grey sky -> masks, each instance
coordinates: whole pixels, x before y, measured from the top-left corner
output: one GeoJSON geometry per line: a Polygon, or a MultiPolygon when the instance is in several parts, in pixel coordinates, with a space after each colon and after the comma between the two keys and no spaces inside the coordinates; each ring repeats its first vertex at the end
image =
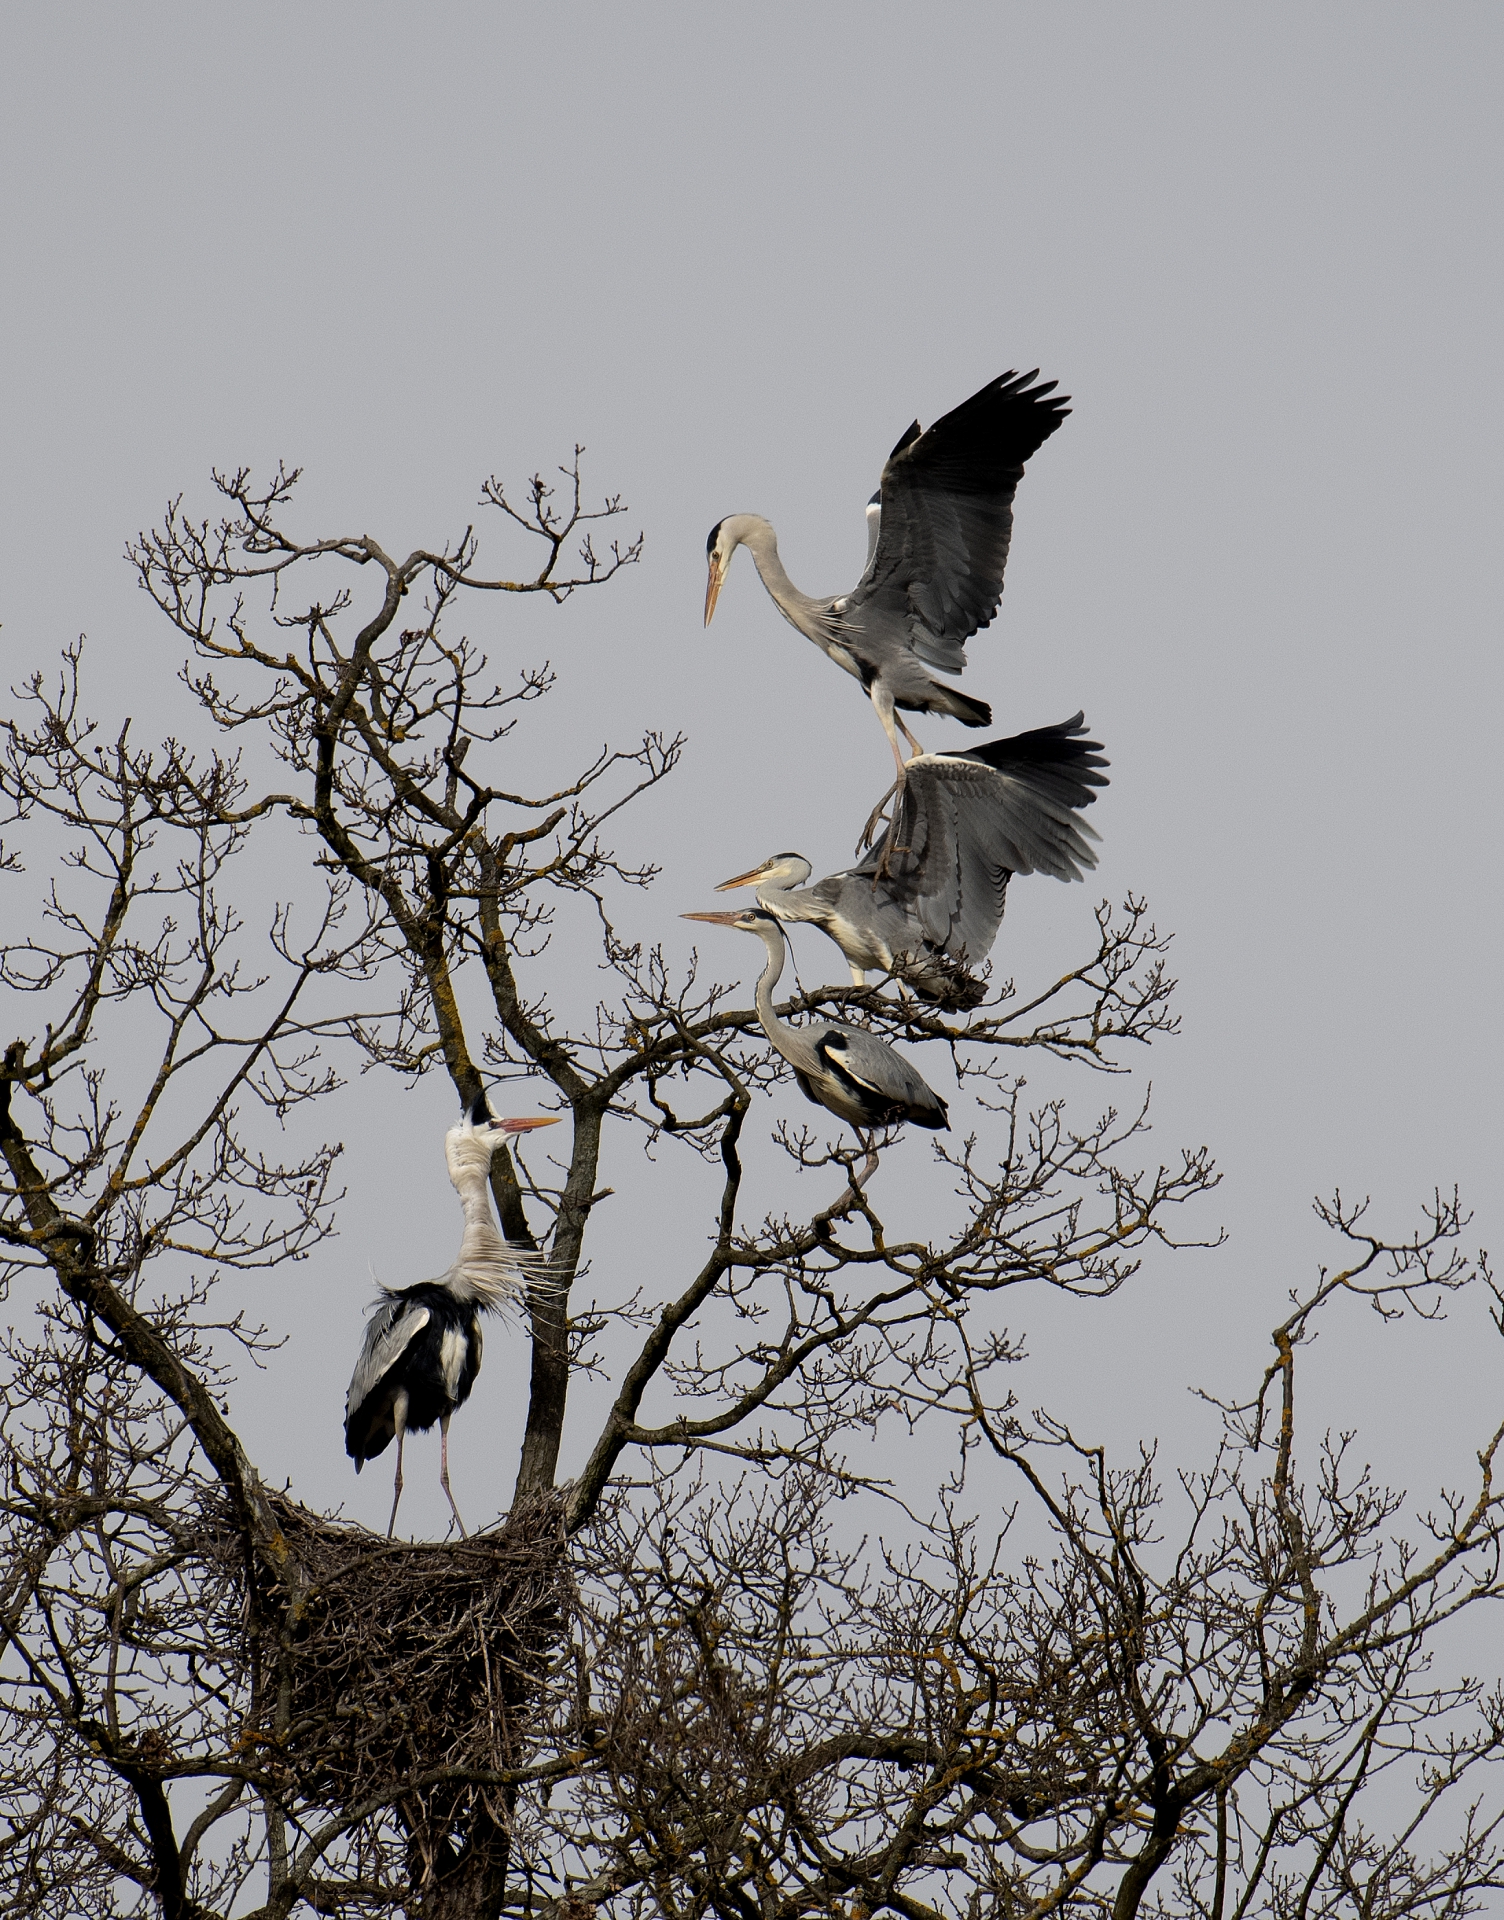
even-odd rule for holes
{"type": "MultiPolygon", "coordinates": [[[[399,7],[364,4],[8,8],[0,100],[5,238],[0,615],[7,680],[84,629],[94,641],[99,706],[143,713],[177,654],[117,555],[177,490],[207,506],[211,463],[302,463],[301,527],[433,543],[464,524],[488,471],[519,480],[585,441],[590,483],[623,491],[649,543],[639,570],[562,610],[486,604],[463,615],[500,662],[552,657],[570,753],[653,726],[690,734],[687,767],[621,834],[666,871],[631,923],[688,953],[678,911],[707,904],[710,883],[785,845],[835,866],[885,778],[886,745],[852,687],[778,619],[745,558],[734,564],[711,634],[699,631],[705,532],[725,512],[766,512],[797,583],[824,592],[854,582],[864,544],[863,506],[891,441],[1008,367],[1040,367],[1074,396],[1075,413],[1025,476],[1002,616],[972,647],[965,689],[994,702],[1000,733],[1085,711],[1113,758],[1099,890],[1145,892],[1176,943],[1186,1037],[1154,1053],[1159,1150],[1208,1141],[1228,1173],[1203,1220],[1230,1228],[1229,1249],[1160,1263],[1110,1308],[1009,1302],[1039,1356],[1028,1400],[1054,1389],[1114,1438],[1161,1424],[1202,1432],[1184,1384],[1244,1385],[1279,1303],[1322,1250],[1306,1209],[1312,1190],[1372,1191],[1385,1224],[1407,1221],[1436,1182],[1462,1181],[1485,1245],[1498,1220],[1499,162],[1502,14],[1487,5],[399,7]]],[[[253,1447],[313,1502],[350,1496],[337,1419],[373,1259],[397,1282],[433,1271],[423,1231],[435,1208],[446,1249],[457,1217],[438,1155],[448,1090],[367,1080],[341,1114],[357,1202],[323,1260],[267,1290],[272,1312],[315,1329],[239,1402],[253,1447]]],[[[1409,1481],[1410,1446],[1432,1426],[1437,1474],[1457,1455],[1436,1416],[1498,1378],[1472,1327],[1435,1336],[1425,1383],[1401,1375],[1397,1338],[1362,1330],[1360,1365],[1332,1350],[1333,1419],[1367,1422],[1390,1471],[1409,1481]]],[[[1097,888],[1018,887],[997,959],[1022,975],[1079,954],[1097,888]]],[[[458,1483],[483,1507],[486,1453],[509,1443],[523,1374],[500,1337],[457,1433],[458,1483]]],[[[661,1286],[657,1199],[596,1241],[594,1283],[661,1286]]],[[[387,1498],[379,1470],[351,1509],[374,1520],[387,1498]]],[[[953,723],[930,722],[925,745],[962,740],[953,723]]],[[[727,935],[727,972],[755,957],[727,935]]]]}

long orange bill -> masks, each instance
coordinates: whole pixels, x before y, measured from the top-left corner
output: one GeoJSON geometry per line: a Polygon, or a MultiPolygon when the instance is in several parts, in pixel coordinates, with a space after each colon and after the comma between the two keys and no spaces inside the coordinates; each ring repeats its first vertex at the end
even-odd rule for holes
{"type": "Polygon", "coordinates": [[[739,916],[731,912],[701,912],[681,914],[680,918],[721,925],[733,925],[739,916]]]}
{"type": "Polygon", "coordinates": [[[563,1116],[540,1116],[536,1117],[503,1119],[499,1124],[503,1131],[510,1134],[520,1133],[560,1123],[563,1116]]]}
{"type": "Polygon", "coordinates": [[[768,872],[768,862],[717,885],[715,891],[724,891],[736,889],[759,881],[768,872]]]}
{"type": "Polygon", "coordinates": [[[707,628],[711,621],[724,577],[724,572],[716,560],[712,558],[709,562],[709,572],[704,613],[704,624],[707,628]]]}

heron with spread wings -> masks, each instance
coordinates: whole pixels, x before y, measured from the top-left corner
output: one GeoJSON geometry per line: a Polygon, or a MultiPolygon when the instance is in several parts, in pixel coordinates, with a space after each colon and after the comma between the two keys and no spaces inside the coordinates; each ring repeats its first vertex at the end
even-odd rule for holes
{"type": "Polygon", "coordinates": [[[861,681],[889,738],[902,786],[907,772],[899,732],[915,755],[924,751],[900,716],[904,711],[949,714],[971,728],[991,724],[991,707],[934,677],[964,671],[966,641],[992,621],[999,605],[1012,528],[1014,495],[1026,462],[1070,411],[1052,381],[1031,386],[1038,370],[996,379],[923,432],[915,421],[889,455],[874,504],[869,505],[869,560],[862,577],[848,594],[821,598],[796,589],[781,564],[774,527],[760,515],[738,513],[720,521],[709,536],[705,624],[713,615],[731,557],[738,546],[746,546],[772,599],[787,619],[846,671],[861,681]]]}
{"type": "Polygon", "coordinates": [[[1001,922],[1007,886],[1013,874],[1043,873],[1061,880],[1078,880],[1096,864],[1093,829],[1079,816],[1108,782],[1100,743],[1088,737],[1083,714],[966,752],[918,756],[910,762],[887,829],[860,864],[807,886],[812,864],[797,852],[782,853],[721,884],[720,891],[755,885],[758,904],[783,922],[815,924],[835,942],[847,959],[854,984],[865,985],[867,969],[880,969],[904,979],[920,996],[948,1009],[966,1010],[984,998],[985,986],[968,971],[987,958],[1001,922]]]}

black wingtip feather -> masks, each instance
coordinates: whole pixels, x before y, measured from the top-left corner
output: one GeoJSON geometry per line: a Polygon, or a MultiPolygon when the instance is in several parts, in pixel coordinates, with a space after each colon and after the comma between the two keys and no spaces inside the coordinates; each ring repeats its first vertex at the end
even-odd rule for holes
{"type": "Polygon", "coordinates": [[[1090,805],[1097,796],[1092,790],[1111,784],[1104,770],[1109,764],[1100,741],[1082,737],[1088,730],[1082,711],[1067,720],[992,742],[954,755],[1004,771],[1055,794],[1074,808],[1090,805]]]}
{"type": "Polygon", "coordinates": [[[1069,415],[1069,395],[1059,394],[1054,379],[1030,386],[1037,378],[1038,369],[1021,374],[1011,371],[995,378],[937,421],[921,436],[912,427],[889,457],[890,464],[903,455],[905,468],[912,467],[913,485],[920,475],[951,492],[974,493],[1003,492],[1009,501],[1025,464],[1069,415]]]}

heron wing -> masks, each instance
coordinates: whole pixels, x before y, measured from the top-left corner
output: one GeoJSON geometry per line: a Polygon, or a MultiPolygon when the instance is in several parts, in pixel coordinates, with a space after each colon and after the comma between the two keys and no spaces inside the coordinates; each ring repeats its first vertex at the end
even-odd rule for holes
{"type": "Polygon", "coordinates": [[[1097,796],[1096,790],[1111,783],[1102,769],[1109,765],[1099,741],[1084,737],[1088,731],[1082,711],[1067,720],[943,757],[977,761],[1022,782],[1039,794],[1074,810],[1091,805],[1097,796]]]}
{"type": "Polygon", "coordinates": [[[807,918],[817,924],[840,948],[850,962],[860,967],[891,966],[894,957],[921,935],[908,913],[881,886],[873,888],[871,870],[860,867],[828,876],[799,892],[810,897],[807,918]]]}
{"type": "Polygon", "coordinates": [[[901,622],[920,660],[938,671],[959,672],[965,665],[965,640],[992,620],[999,603],[1012,528],[1012,501],[1026,461],[1067,415],[1066,396],[1054,395],[1055,381],[1029,386],[1038,371],[1023,375],[1010,372],[996,379],[922,433],[912,426],[892,452],[881,476],[879,535],[865,574],[846,602],[853,613],[866,606],[901,622]]]}
{"type": "Polygon", "coordinates": [[[898,1103],[910,1108],[929,1109],[945,1107],[915,1068],[888,1044],[862,1029],[831,1025],[822,1030],[815,1046],[828,1068],[880,1101],[898,1103]]]}
{"type": "Polygon", "coordinates": [[[382,1304],[369,1320],[347,1394],[347,1421],[361,1406],[419,1333],[428,1325],[431,1315],[428,1308],[397,1297],[382,1304]]]}
{"type": "Polygon", "coordinates": [[[1108,782],[1099,742],[1087,739],[1083,714],[1067,721],[991,743],[970,752],[919,756],[907,764],[904,788],[888,830],[862,866],[885,893],[915,918],[927,937],[959,961],[979,962],[990,949],[1000,924],[1008,879],[1014,873],[1042,872],[1063,880],[1078,879],[1097,862],[1089,840],[1097,837],[1078,814],[1108,782]]]}

